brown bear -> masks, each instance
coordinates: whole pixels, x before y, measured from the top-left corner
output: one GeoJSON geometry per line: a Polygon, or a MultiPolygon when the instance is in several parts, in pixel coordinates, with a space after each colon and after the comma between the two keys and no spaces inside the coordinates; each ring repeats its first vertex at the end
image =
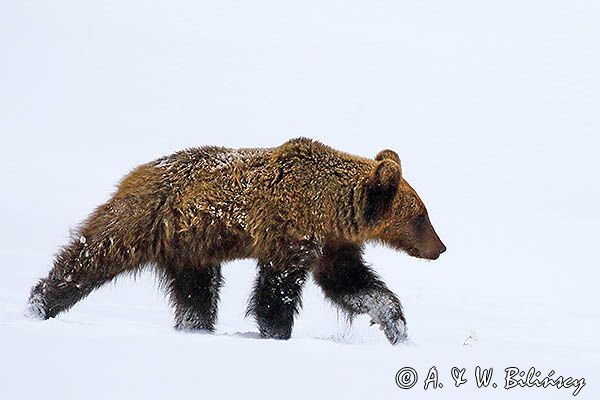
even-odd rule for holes
{"type": "Polygon", "coordinates": [[[81,225],[72,239],[57,255],[49,275],[33,287],[29,301],[30,314],[46,320],[68,309],[95,289],[122,273],[135,273],[149,265],[156,269],[175,309],[175,328],[213,331],[216,322],[219,291],[222,284],[221,264],[235,259],[250,258],[257,260],[258,274],[246,314],[254,316],[262,337],[286,339],[291,336],[294,317],[301,305],[301,290],[309,271],[329,299],[350,317],[367,313],[380,327],[392,344],[406,339],[405,320],[399,300],[364,262],[362,255],[365,242],[380,242],[419,258],[437,259],[446,249],[433,229],[423,202],[402,176],[399,157],[393,150],[383,150],[373,159],[351,155],[306,138],[297,138],[273,148],[235,149],[209,146],[184,150],[137,167],[121,181],[116,192],[107,202],[99,206],[81,225]]]}

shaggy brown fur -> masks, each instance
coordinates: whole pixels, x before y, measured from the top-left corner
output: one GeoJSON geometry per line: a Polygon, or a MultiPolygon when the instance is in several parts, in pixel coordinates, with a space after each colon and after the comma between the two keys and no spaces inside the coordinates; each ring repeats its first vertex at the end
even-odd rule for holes
{"type": "MultiPolygon", "coordinates": [[[[342,296],[364,296],[365,291],[390,292],[362,262],[362,245],[369,241],[380,241],[417,257],[436,259],[445,249],[432,227],[421,199],[402,177],[399,156],[391,150],[384,150],[373,159],[363,158],[338,151],[312,140],[301,138],[288,141],[279,147],[260,149],[232,149],[220,147],[204,147],[184,150],[138,167],[122,180],[116,193],[84,222],[71,242],[60,251],[48,276],[33,288],[30,302],[32,312],[43,318],[52,317],[69,308],[96,288],[120,274],[139,271],[145,265],[155,265],[163,276],[176,310],[176,326],[185,329],[213,329],[217,311],[218,291],[221,284],[220,265],[227,261],[244,258],[255,258],[260,265],[258,278],[249,312],[255,316],[264,336],[289,338],[294,315],[297,311],[305,272],[294,272],[313,270],[327,295],[349,313],[372,313],[368,306],[352,306],[356,301],[342,296]],[[290,296],[279,300],[265,294],[278,282],[290,290],[290,296]],[[362,285],[335,278],[337,269],[348,278],[348,268],[365,281],[362,285]],[[285,306],[273,315],[272,306],[278,301],[285,306]],[[349,256],[339,260],[338,252],[349,256]]],[[[392,324],[404,321],[396,296],[386,294],[388,300],[397,305],[392,324]]]]}

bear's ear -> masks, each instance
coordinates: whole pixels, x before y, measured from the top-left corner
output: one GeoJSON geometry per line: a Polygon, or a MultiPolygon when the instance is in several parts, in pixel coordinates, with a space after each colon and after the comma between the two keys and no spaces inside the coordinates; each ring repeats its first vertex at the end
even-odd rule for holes
{"type": "Polygon", "coordinates": [[[391,208],[401,180],[401,170],[399,165],[395,162],[389,159],[385,159],[378,162],[374,169],[364,184],[364,196],[363,213],[364,219],[369,225],[378,222],[391,208]]]}
{"type": "Polygon", "coordinates": [[[375,158],[376,161],[389,160],[396,162],[401,168],[401,162],[399,157],[397,153],[394,151],[390,149],[384,149],[377,154],[375,158]]]}

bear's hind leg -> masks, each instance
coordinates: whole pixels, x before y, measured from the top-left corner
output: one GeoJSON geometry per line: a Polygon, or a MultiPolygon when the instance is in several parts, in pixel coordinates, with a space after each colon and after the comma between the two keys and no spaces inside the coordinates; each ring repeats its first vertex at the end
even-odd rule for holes
{"type": "Polygon", "coordinates": [[[298,267],[281,270],[277,270],[267,264],[258,263],[258,274],[249,303],[246,315],[253,315],[259,327],[261,337],[280,339],[290,339],[295,316],[301,307],[301,296],[302,288],[306,278],[307,268],[298,267]]]}
{"type": "Polygon", "coordinates": [[[360,314],[368,314],[372,319],[372,323],[378,323],[391,344],[395,344],[406,339],[406,324],[400,301],[394,293],[389,290],[385,284],[364,262],[362,258],[362,247],[351,244],[333,244],[326,246],[323,250],[323,256],[315,268],[313,275],[317,284],[322,288],[326,297],[345,312],[350,317],[360,314]]]}
{"type": "Polygon", "coordinates": [[[202,267],[181,269],[166,268],[162,269],[165,276],[165,283],[175,310],[175,328],[181,330],[205,330],[213,333],[217,317],[218,311],[219,291],[223,283],[220,264],[202,267]]]}
{"type": "Polygon", "coordinates": [[[106,264],[100,255],[94,258],[94,250],[81,238],[74,240],[59,252],[55,260],[54,265],[46,278],[41,279],[31,290],[28,313],[31,317],[43,319],[53,318],[60,313],[69,309],[79,301],[89,295],[92,291],[113,279],[121,270],[106,264]]]}
{"type": "Polygon", "coordinates": [[[110,280],[109,278],[103,278],[95,281],[77,282],[51,277],[40,279],[40,281],[32,289],[29,301],[28,315],[35,318],[44,319],[52,318],[60,313],[69,309],[79,301],[91,293],[95,289],[110,280]]]}
{"type": "Polygon", "coordinates": [[[115,197],[98,207],[81,226],[68,244],[59,251],[53,263],[53,267],[46,278],[42,279],[33,287],[29,301],[29,315],[43,319],[47,319],[67,310],[92,291],[120,274],[135,272],[153,259],[153,245],[158,243],[155,218],[156,210],[149,209],[142,199],[132,196],[115,197]]]}

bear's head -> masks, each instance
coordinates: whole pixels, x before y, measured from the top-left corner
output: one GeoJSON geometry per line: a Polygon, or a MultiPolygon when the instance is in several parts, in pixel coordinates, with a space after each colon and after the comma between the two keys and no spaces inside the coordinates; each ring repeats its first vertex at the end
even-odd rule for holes
{"type": "Polygon", "coordinates": [[[437,259],[446,249],[431,224],[426,207],[416,192],[402,176],[401,164],[398,156],[393,150],[382,150],[375,158],[377,164],[364,184],[362,209],[364,221],[372,227],[372,237],[395,249],[401,250],[415,257],[431,260],[437,259]]]}

